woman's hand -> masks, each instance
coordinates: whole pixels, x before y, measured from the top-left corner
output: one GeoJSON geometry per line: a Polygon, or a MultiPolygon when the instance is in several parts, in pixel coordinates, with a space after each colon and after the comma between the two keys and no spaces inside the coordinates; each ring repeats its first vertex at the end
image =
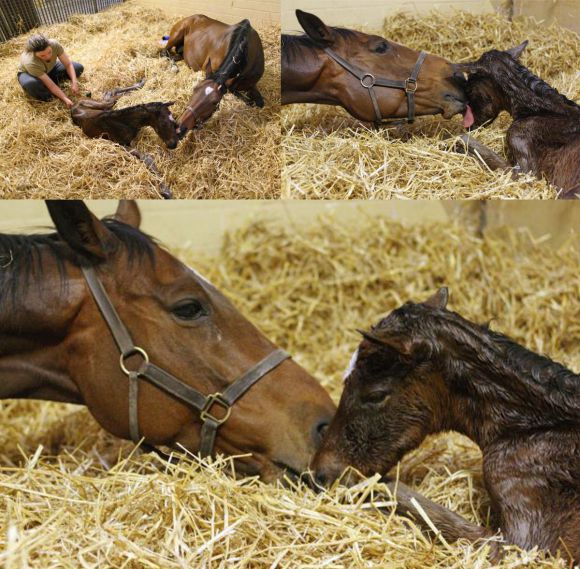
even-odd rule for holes
{"type": "Polygon", "coordinates": [[[72,108],[73,104],[74,105],[73,101],[67,98],[66,98],[62,100],[64,101],[64,102],[68,108],[72,108]]]}
{"type": "Polygon", "coordinates": [[[80,89],[77,81],[73,81],[71,85],[71,89],[73,93],[73,94],[78,95],[80,91],[80,89]]]}

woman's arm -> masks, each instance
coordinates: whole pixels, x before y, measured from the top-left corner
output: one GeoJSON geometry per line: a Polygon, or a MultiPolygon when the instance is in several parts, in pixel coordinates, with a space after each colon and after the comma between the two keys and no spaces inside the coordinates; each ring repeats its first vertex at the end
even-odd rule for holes
{"type": "Polygon", "coordinates": [[[47,88],[53,95],[61,100],[70,108],[74,104],[58,86],[52,80],[48,75],[45,73],[37,78],[47,87],[47,88]]]}
{"type": "Polygon", "coordinates": [[[77,80],[76,72],[73,65],[71,60],[64,51],[59,57],[59,59],[65,67],[66,70],[71,80],[71,87],[72,91],[76,96],[79,92],[79,88],[77,80]]]}

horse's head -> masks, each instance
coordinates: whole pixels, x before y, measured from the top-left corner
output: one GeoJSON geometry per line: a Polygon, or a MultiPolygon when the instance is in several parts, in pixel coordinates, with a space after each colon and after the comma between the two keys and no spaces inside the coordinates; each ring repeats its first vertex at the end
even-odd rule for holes
{"type": "Polygon", "coordinates": [[[226,90],[225,84],[213,77],[210,60],[209,59],[206,68],[206,78],[195,86],[189,103],[179,120],[179,134],[181,138],[190,130],[194,128],[200,128],[217,110],[226,90]]]}
{"type": "Polygon", "coordinates": [[[179,141],[179,130],[178,125],[175,120],[169,107],[173,105],[174,101],[171,102],[161,103],[162,102],[149,104],[149,106],[153,105],[153,108],[155,119],[152,126],[158,135],[164,142],[169,149],[175,149],[179,141]]]}
{"type": "MultiPolygon", "coordinates": [[[[139,230],[140,214],[135,204],[122,203],[115,219],[100,221],[80,202],[50,202],[49,209],[63,247],[68,249],[66,310],[61,311],[70,319],[58,334],[58,342],[65,347],[60,363],[66,376],[77,386],[83,401],[100,424],[116,436],[129,439],[129,381],[120,366],[120,354],[109,328],[89,292],[80,267],[92,266],[136,346],[146,351],[150,362],[205,395],[222,392],[275,349],[274,345],[209,282],[139,230]]],[[[214,451],[228,455],[252,455],[236,459],[237,469],[244,474],[259,474],[265,479],[275,479],[285,471],[296,473],[305,470],[334,411],[334,406],[326,392],[315,379],[290,358],[269,371],[232,405],[229,417],[218,429],[214,451]]],[[[200,448],[200,412],[145,379],[139,379],[138,430],[147,443],[154,445],[181,446],[195,454],[200,448]]],[[[125,361],[126,367],[139,368],[142,360],[137,354],[125,361]]],[[[223,417],[224,411],[218,402],[206,411],[214,416],[223,417]]],[[[44,303],[37,310],[45,321],[48,308],[44,303]]],[[[54,285],[51,294],[60,289],[54,285]]]]}
{"type": "Polygon", "coordinates": [[[439,343],[429,314],[445,312],[448,294],[446,289],[442,289],[424,303],[408,303],[395,310],[369,332],[362,332],[363,338],[352,358],[345,375],[344,388],[337,412],[312,463],[315,480],[321,485],[332,484],[350,465],[366,475],[377,473],[385,474],[409,451],[418,446],[439,422],[442,407],[447,403],[447,388],[437,367],[437,353],[443,349],[439,343]]]}
{"type": "Polygon", "coordinates": [[[497,69],[498,65],[511,64],[518,60],[528,44],[528,40],[518,46],[506,51],[493,50],[485,53],[477,61],[456,65],[458,71],[468,72],[468,78],[466,86],[469,107],[465,117],[464,128],[476,128],[485,124],[491,124],[503,110],[509,110],[509,103],[503,95],[503,90],[494,77],[498,77],[497,69]]]}
{"type": "MultiPolygon", "coordinates": [[[[368,84],[374,80],[387,79],[406,82],[419,59],[419,52],[381,37],[351,30],[326,26],[316,15],[297,10],[296,15],[307,35],[317,48],[329,48],[349,64],[368,74],[364,81],[368,84]]],[[[466,98],[462,88],[464,81],[461,74],[456,73],[453,65],[443,58],[428,54],[420,68],[416,84],[409,85],[409,89],[415,89],[416,115],[429,115],[442,113],[447,119],[465,110],[466,98]]],[[[361,120],[374,121],[376,114],[366,88],[362,86],[360,80],[334,60],[323,54],[328,59],[324,71],[336,90],[341,92],[341,102],[349,112],[361,120]]],[[[375,85],[374,90],[382,117],[407,117],[407,98],[404,90],[375,85]]]]}

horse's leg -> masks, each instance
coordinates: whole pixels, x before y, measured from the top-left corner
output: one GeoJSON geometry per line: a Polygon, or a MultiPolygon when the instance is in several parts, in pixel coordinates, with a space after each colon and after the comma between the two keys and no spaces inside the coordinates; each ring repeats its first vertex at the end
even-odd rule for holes
{"type": "Polygon", "coordinates": [[[141,160],[151,172],[155,174],[159,181],[160,192],[162,197],[165,199],[170,199],[173,197],[171,189],[164,182],[161,174],[157,168],[152,157],[149,155],[140,151],[135,148],[131,147],[125,147],[129,152],[131,154],[141,160]]]}
{"type": "Polygon", "coordinates": [[[257,88],[253,86],[253,88],[243,91],[239,90],[231,90],[232,94],[241,100],[249,106],[253,106],[263,108],[265,103],[263,97],[257,88]]]}
{"type": "MultiPolygon", "coordinates": [[[[453,542],[463,538],[473,542],[492,538],[495,534],[489,529],[470,522],[448,509],[435,503],[418,493],[399,481],[385,481],[387,487],[396,499],[396,512],[407,516],[411,515],[423,529],[430,533],[438,534],[447,542],[453,542]]],[[[490,558],[495,562],[499,561],[504,554],[498,541],[490,541],[490,558]]]]}
{"type": "Polygon", "coordinates": [[[470,134],[465,134],[461,136],[459,141],[451,148],[456,152],[469,155],[476,158],[491,170],[506,169],[513,168],[510,164],[496,153],[484,145],[472,138],[470,134]]]}
{"type": "Polygon", "coordinates": [[[145,82],[145,77],[141,81],[131,86],[124,88],[119,88],[106,92],[104,96],[104,101],[112,98],[118,97],[129,92],[134,91],[140,89],[144,86],[145,82]]]}

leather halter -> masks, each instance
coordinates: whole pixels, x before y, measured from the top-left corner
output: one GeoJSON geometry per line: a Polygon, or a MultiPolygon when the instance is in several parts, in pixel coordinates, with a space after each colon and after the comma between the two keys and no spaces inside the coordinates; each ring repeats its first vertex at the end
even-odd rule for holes
{"type": "Polygon", "coordinates": [[[138,381],[142,378],[200,412],[200,417],[202,424],[199,454],[203,457],[211,456],[218,429],[230,416],[233,404],[246,393],[249,388],[291,356],[281,349],[276,349],[232,383],[222,392],[205,395],[186,384],[168,372],[150,362],[147,352],[142,348],[135,345],[129,332],[122,322],[94,269],[90,267],[82,267],[82,272],[93,297],[101,313],[111,332],[120,353],[119,365],[124,374],[129,378],[129,426],[131,438],[137,445],[140,441],[138,418],[138,381]],[[138,369],[132,370],[127,367],[127,359],[138,354],[143,359],[138,369]],[[215,416],[216,407],[220,407],[222,411],[221,416],[215,416]]]}
{"type": "Polygon", "coordinates": [[[329,48],[324,48],[325,53],[360,81],[362,87],[367,89],[372,102],[376,118],[374,122],[377,125],[388,122],[392,124],[400,124],[405,122],[405,120],[385,120],[382,116],[374,88],[375,86],[399,89],[404,90],[407,96],[408,112],[406,122],[411,123],[415,121],[415,101],[414,97],[418,84],[418,78],[423,62],[427,56],[426,52],[421,51],[413,69],[409,77],[405,81],[377,78],[371,73],[362,71],[361,69],[351,64],[329,48]]]}

